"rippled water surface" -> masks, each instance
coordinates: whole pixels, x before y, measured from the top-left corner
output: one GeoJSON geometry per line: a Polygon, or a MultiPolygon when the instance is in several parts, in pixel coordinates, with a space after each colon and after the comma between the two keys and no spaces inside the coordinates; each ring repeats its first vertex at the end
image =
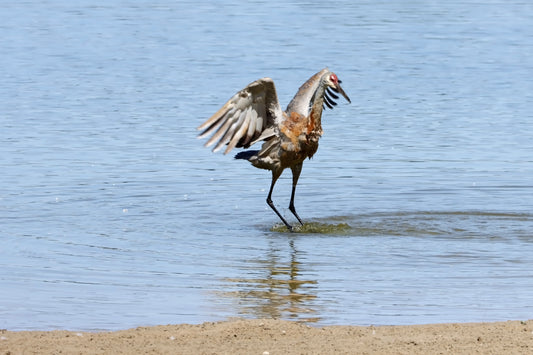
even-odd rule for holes
{"type": "MultiPolygon", "coordinates": [[[[0,126],[0,328],[109,330],[168,323],[198,323],[238,317],[273,317],[319,324],[408,324],[526,319],[533,318],[533,58],[533,6],[527,1],[450,2],[388,1],[291,2],[79,1],[12,1],[0,8],[1,55],[0,126]],[[247,83],[264,76],[273,77],[283,108],[306,79],[326,65],[338,74],[352,102],[324,112],[322,145],[314,158],[304,164],[295,204],[306,225],[289,234],[265,203],[271,174],[202,147],[194,129],[247,83]]],[[[288,221],[295,222],[288,208],[291,179],[288,171],[275,186],[274,201],[288,221]]]]}

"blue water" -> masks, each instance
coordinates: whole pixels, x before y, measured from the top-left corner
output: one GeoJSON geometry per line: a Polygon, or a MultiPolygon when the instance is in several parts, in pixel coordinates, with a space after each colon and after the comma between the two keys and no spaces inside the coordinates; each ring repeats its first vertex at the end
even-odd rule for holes
{"type": "MultiPolygon", "coordinates": [[[[5,3],[0,10],[0,78],[0,328],[110,330],[167,323],[198,323],[238,317],[273,317],[319,324],[410,324],[528,319],[533,317],[533,49],[533,6],[529,1],[447,2],[419,1],[256,2],[115,1],[30,1],[5,3]],[[271,174],[202,147],[195,128],[249,82],[264,76],[273,77],[283,108],[305,80],[325,66],[336,72],[352,102],[323,113],[324,134],[316,157],[305,163],[296,196],[296,208],[304,221],[333,227],[331,232],[291,234],[273,229],[280,221],[265,203],[271,174]]],[[[274,201],[284,216],[294,222],[288,207],[291,179],[288,171],[275,186],[274,201]]]]}

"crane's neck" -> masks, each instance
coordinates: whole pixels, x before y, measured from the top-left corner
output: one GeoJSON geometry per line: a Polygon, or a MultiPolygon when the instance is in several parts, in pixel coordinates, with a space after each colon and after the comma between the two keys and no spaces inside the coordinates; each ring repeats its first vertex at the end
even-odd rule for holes
{"type": "Polygon", "coordinates": [[[324,98],[326,87],[324,84],[324,75],[330,71],[326,68],[314,75],[300,87],[297,93],[287,107],[286,111],[289,116],[293,112],[294,112],[309,118],[310,120],[309,124],[313,126],[317,130],[321,132],[321,117],[323,108],[324,98]]]}
{"type": "Polygon", "coordinates": [[[323,84],[323,75],[330,71],[326,68],[314,75],[301,86],[296,94],[287,107],[286,111],[289,115],[292,111],[302,115],[308,116],[312,107],[317,101],[321,101],[321,105],[323,103],[323,99],[325,88],[323,84]]]}

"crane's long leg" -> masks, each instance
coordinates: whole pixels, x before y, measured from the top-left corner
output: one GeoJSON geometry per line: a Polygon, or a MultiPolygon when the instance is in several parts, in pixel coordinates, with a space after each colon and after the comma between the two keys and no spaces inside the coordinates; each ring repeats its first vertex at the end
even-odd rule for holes
{"type": "Polygon", "coordinates": [[[301,163],[291,167],[293,178],[292,190],[290,202],[289,209],[298,220],[299,221],[302,226],[304,224],[303,223],[301,219],[297,213],[295,209],[294,202],[295,192],[297,183],[302,169],[303,163],[301,163]]]}
{"type": "Polygon", "coordinates": [[[282,172],[282,170],[278,171],[276,170],[272,170],[272,179],[269,193],[266,200],[267,203],[278,216],[291,232],[293,231],[291,226],[283,217],[275,207],[271,198],[274,186],[277,180],[280,176],[282,172]]]}

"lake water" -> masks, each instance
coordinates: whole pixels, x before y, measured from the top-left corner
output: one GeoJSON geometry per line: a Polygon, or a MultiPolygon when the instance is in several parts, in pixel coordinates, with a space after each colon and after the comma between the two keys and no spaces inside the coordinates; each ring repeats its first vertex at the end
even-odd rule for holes
{"type": "MultiPolygon", "coordinates": [[[[237,317],[275,317],[322,325],[341,324],[368,325],[490,321],[533,318],[533,144],[533,4],[529,1],[442,2],[428,1],[256,1],[252,2],[152,1],[27,1],[9,1],[0,8],[1,53],[0,126],[0,327],[12,330],[49,329],[112,330],[147,325],[214,321],[237,317]],[[323,114],[324,135],[317,155],[305,164],[295,197],[299,215],[313,227],[301,233],[287,233],[265,202],[271,174],[203,147],[195,128],[249,82],[268,75],[274,79],[283,108],[306,79],[326,66],[337,73],[351,101],[323,114]]],[[[290,173],[286,172],[275,187],[274,202],[289,221],[290,173]]]]}

